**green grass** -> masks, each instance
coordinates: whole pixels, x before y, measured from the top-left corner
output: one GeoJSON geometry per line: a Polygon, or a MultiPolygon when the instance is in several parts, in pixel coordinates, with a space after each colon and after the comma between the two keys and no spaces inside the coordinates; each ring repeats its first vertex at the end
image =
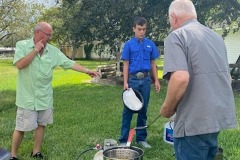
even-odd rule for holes
{"type": "MultiPolygon", "coordinates": [[[[74,159],[84,150],[94,146],[98,143],[103,145],[104,139],[118,139],[120,132],[122,108],[121,93],[122,95],[122,86],[113,86],[101,85],[89,83],[90,77],[84,74],[75,72],[70,70],[65,71],[59,68],[55,68],[53,84],[54,90],[54,124],[47,127],[46,129],[44,142],[42,146],[42,152],[47,155],[49,160],[69,160],[74,159]]],[[[13,66],[11,60],[0,60],[0,147],[10,150],[12,138],[12,134],[15,124],[15,117],[16,111],[15,100],[17,69],[13,66]]],[[[169,120],[164,118],[160,118],[148,128],[148,141],[154,147],[151,149],[146,149],[144,155],[144,160],[157,160],[161,159],[168,160],[173,160],[173,147],[163,141],[163,126],[169,120]]],[[[240,160],[240,141],[238,138],[240,133],[238,128],[233,130],[226,130],[221,132],[219,138],[219,144],[224,150],[224,155],[230,160],[240,160]]],[[[166,84],[162,83],[161,91],[157,95],[152,88],[148,114],[148,122],[150,122],[158,116],[160,106],[164,99],[166,92],[166,84]]],[[[32,132],[27,132],[21,145],[18,153],[20,158],[24,160],[29,159],[29,155],[32,149],[33,143],[33,139],[32,132]]],[[[76,61],[94,70],[97,65],[107,64],[110,62],[86,61],[76,61]]],[[[238,124],[240,121],[240,99],[239,94],[235,93],[236,108],[238,119],[238,124]]],[[[80,159],[87,160],[92,159],[97,151],[89,151],[82,155],[80,159]]],[[[157,63],[160,67],[162,64],[162,60],[158,60],[157,63]]],[[[136,116],[135,114],[132,124],[134,128],[136,116]]],[[[159,78],[162,75],[162,71],[159,71],[159,78]]],[[[139,146],[133,142],[132,146],[139,146]]]]}

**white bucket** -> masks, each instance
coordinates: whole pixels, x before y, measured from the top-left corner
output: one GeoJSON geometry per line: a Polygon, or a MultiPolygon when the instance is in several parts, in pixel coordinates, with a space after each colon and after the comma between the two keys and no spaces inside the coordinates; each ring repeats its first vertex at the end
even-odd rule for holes
{"type": "Polygon", "coordinates": [[[94,156],[93,160],[103,160],[103,150],[101,150],[97,152],[94,156]]]}
{"type": "Polygon", "coordinates": [[[164,133],[163,140],[167,143],[173,145],[174,144],[173,139],[173,132],[174,122],[167,122],[166,124],[165,122],[164,129],[164,133]]]}

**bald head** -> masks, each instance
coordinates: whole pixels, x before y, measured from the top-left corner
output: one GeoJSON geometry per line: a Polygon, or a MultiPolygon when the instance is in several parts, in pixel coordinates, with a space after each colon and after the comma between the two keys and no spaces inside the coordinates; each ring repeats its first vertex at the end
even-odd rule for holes
{"type": "Polygon", "coordinates": [[[187,16],[195,18],[197,18],[197,16],[195,8],[191,0],[174,0],[171,4],[169,8],[169,14],[170,16],[173,12],[174,13],[179,17],[183,17],[187,16]]]}
{"type": "Polygon", "coordinates": [[[34,32],[38,30],[43,30],[47,29],[48,30],[52,30],[52,27],[49,23],[45,22],[41,22],[37,23],[34,29],[34,32]]]}
{"type": "Polygon", "coordinates": [[[190,19],[196,19],[197,17],[196,10],[191,0],[175,0],[170,4],[169,11],[169,18],[172,29],[176,29],[180,27],[186,21],[190,19]]]}

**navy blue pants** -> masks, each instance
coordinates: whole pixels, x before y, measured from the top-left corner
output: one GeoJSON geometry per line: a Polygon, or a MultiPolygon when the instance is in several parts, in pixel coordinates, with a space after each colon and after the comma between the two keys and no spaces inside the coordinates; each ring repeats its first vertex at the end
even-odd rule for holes
{"type": "MultiPolygon", "coordinates": [[[[130,130],[132,118],[134,113],[137,114],[137,127],[142,126],[146,126],[147,116],[147,109],[150,96],[151,84],[151,80],[150,76],[146,76],[145,78],[139,79],[135,77],[130,77],[128,81],[128,87],[138,91],[140,92],[143,98],[144,102],[142,109],[136,113],[132,111],[125,106],[124,107],[122,115],[122,120],[121,135],[119,139],[120,144],[121,143],[123,143],[127,142],[128,136],[130,130]]],[[[136,130],[136,141],[145,141],[147,136],[147,132],[146,129],[142,129],[140,130],[136,130]]]]}
{"type": "Polygon", "coordinates": [[[204,134],[203,135],[189,136],[178,138],[174,138],[174,146],[176,158],[178,160],[213,160],[218,150],[218,144],[217,139],[219,132],[216,133],[204,134]]]}

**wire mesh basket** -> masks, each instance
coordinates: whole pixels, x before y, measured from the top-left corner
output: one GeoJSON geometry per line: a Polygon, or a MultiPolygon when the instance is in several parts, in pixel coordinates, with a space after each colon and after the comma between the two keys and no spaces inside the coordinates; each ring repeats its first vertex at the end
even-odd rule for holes
{"type": "Polygon", "coordinates": [[[114,147],[104,151],[103,154],[104,160],[142,160],[143,158],[143,150],[139,148],[135,147],[131,147],[133,146],[129,147],[114,147]]]}

